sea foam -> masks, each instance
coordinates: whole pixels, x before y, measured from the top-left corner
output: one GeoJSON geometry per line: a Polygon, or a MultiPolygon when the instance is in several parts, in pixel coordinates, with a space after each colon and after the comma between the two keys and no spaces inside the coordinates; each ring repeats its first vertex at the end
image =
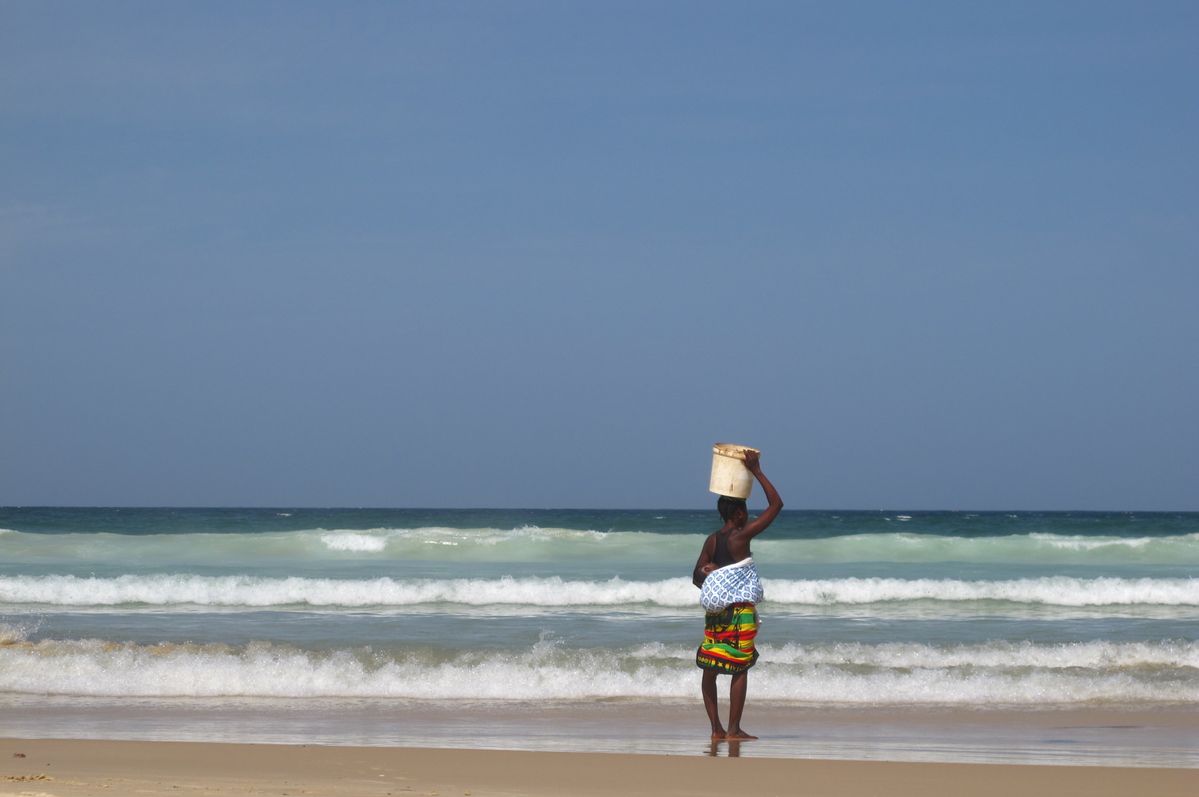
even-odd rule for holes
{"type": "MultiPolygon", "coordinates": [[[[428,651],[337,650],[317,652],[259,642],[244,646],[171,644],[141,645],[93,640],[45,641],[0,646],[0,692],[115,697],[243,698],[247,697],[496,700],[635,698],[693,699],[698,678],[688,650],[664,650],[649,646],[619,650],[567,649],[542,642],[525,651],[457,653],[447,656],[428,651]]],[[[903,651],[863,646],[842,661],[836,648],[762,647],[762,662],[754,671],[754,698],[800,703],[1029,705],[1096,703],[1178,703],[1199,701],[1199,680],[1191,667],[1195,654],[1193,643],[1160,649],[1112,646],[1113,661],[1097,660],[1089,646],[1029,646],[1008,662],[994,657],[1004,651],[982,647],[941,650],[916,644],[903,651]],[[1158,664],[1146,667],[1146,656],[1158,664]]]]}
{"type": "Polygon", "coordinates": [[[320,539],[329,550],[336,551],[373,552],[383,551],[387,544],[387,538],[360,533],[343,532],[341,533],[330,533],[321,535],[320,539]]]}
{"type": "MultiPolygon", "coordinates": [[[[106,578],[65,575],[0,577],[0,604],[16,605],[32,604],[83,607],[119,605],[253,607],[289,606],[340,607],[414,606],[425,604],[550,607],[647,605],[679,608],[696,606],[697,592],[687,578],[646,581],[620,580],[566,580],[559,577],[476,579],[350,579],[162,574],[158,575],[127,575],[106,578]]],[[[969,602],[985,601],[1072,607],[1153,605],[1164,606],[1199,606],[1199,578],[1081,578],[1058,576],[1032,579],[990,580],[860,578],[765,581],[766,604],[814,606],[859,605],[912,601],[969,602]]]]}

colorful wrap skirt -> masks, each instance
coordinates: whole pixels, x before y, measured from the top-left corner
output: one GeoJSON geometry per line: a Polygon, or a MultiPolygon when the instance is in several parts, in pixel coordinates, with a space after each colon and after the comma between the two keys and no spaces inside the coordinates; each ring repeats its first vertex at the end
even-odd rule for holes
{"type": "Polygon", "coordinates": [[[754,665],[758,657],[755,644],[759,623],[755,605],[749,602],[733,603],[722,611],[706,613],[704,640],[697,650],[695,663],[698,667],[722,673],[733,674],[744,672],[754,665]]]}

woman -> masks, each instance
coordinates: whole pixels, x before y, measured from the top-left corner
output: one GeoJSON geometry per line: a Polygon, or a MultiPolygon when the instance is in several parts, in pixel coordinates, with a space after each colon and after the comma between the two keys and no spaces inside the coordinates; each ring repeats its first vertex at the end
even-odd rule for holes
{"type": "Polygon", "coordinates": [[[721,496],[716,506],[724,523],[721,529],[707,537],[693,571],[693,583],[701,589],[701,600],[706,609],[704,641],[697,650],[696,664],[703,669],[702,694],[712,731],[712,739],[744,740],[758,738],[745,732],[740,724],[746,698],[748,669],[758,660],[755,641],[758,625],[756,605],[762,598],[761,584],[750,552],[750,541],[770,525],[783,507],[782,498],[760,468],[758,452],[747,451],[744,464],[762,486],[769,503],[768,508],[750,523],[745,500],[721,496]],[[725,730],[720,721],[717,701],[716,676],[722,673],[731,674],[729,729],[725,730]]]}

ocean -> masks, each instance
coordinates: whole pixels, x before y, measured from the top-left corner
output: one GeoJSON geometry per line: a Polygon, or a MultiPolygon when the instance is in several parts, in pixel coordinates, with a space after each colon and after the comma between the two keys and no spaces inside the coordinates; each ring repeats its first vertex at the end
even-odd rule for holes
{"type": "MultiPolygon", "coordinates": [[[[0,735],[448,745],[687,752],[707,739],[693,658],[704,622],[690,574],[704,537],[720,525],[715,510],[593,510],[0,508],[0,735]]],[[[857,757],[1103,761],[1199,767],[1199,513],[787,511],[752,546],[765,586],[758,664],[751,672],[746,728],[774,733],[753,748],[774,755],[832,755],[854,744],[857,757]],[[1113,727],[1065,732],[1053,718],[1095,714],[1113,727]],[[1136,722],[1145,734],[1117,733],[1111,716],[1170,717],[1163,726],[1136,722]],[[1032,717],[1057,742],[1036,747],[1012,717],[1032,717]]]]}

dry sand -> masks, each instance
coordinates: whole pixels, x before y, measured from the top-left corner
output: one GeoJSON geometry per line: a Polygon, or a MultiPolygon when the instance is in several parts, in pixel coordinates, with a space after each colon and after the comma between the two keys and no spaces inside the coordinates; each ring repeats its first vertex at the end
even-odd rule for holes
{"type": "Polygon", "coordinates": [[[0,741],[0,797],[73,797],[77,795],[330,795],[334,797],[422,795],[486,797],[497,795],[677,795],[689,797],[742,794],[764,797],[772,795],[926,797],[988,795],[999,797],[1105,797],[1195,797],[1199,792],[1199,770],[1141,768],[821,761],[817,760],[401,748],[380,748],[161,742],[4,739],[0,741]]]}

